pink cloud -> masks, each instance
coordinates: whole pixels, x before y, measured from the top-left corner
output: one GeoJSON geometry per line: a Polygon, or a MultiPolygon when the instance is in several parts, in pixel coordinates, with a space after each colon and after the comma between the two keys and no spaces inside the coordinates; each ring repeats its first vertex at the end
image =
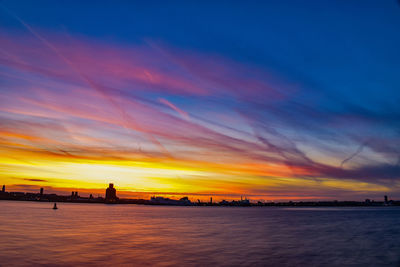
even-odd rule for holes
{"type": "Polygon", "coordinates": [[[180,109],[176,106],[167,100],[163,98],[159,98],[158,100],[162,103],[169,107],[175,111],[182,116],[185,120],[189,120],[190,119],[188,113],[180,109]]]}

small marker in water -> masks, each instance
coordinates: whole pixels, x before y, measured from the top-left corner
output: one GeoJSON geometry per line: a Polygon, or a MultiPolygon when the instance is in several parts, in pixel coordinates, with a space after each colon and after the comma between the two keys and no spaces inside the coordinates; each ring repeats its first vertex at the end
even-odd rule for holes
{"type": "Polygon", "coordinates": [[[56,203],[54,203],[53,209],[58,209],[56,203]]]}

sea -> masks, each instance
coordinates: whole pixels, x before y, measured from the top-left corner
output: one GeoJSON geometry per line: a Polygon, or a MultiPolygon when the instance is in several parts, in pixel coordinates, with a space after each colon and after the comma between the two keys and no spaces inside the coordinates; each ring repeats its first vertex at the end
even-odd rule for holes
{"type": "Polygon", "coordinates": [[[58,210],[53,210],[53,203],[37,202],[0,201],[0,266],[400,266],[400,207],[337,207],[319,208],[245,207],[198,207],[88,204],[58,203],[58,210]]]}

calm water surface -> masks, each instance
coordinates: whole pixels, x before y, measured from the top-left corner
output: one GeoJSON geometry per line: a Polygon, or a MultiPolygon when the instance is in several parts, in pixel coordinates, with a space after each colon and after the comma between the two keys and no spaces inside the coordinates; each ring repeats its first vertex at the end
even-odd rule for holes
{"type": "Polygon", "coordinates": [[[400,266],[400,208],[392,207],[370,208],[292,208],[254,207],[250,208],[220,207],[173,207],[126,205],[80,204],[58,203],[59,210],[52,210],[52,203],[0,201],[0,266],[35,266],[39,265],[78,266],[108,266],[112,265],[139,266],[387,266],[400,266]]]}

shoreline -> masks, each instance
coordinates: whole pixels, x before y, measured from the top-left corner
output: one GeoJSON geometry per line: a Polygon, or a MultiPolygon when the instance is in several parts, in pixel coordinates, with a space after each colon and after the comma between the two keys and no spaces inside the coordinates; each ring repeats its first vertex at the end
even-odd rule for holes
{"type": "Polygon", "coordinates": [[[378,201],[363,202],[355,201],[302,201],[294,202],[296,201],[282,202],[259,202],[255,203],[249,202],[241,203],[240,201],[208,203],[210,202],[182,202],[178,200],[172,200],[172,203],[162,203],[152,202],[151,200],[139,199],[119,199],[118,201],[110,203],[105,201],[103,198],[97,199],[82,198],[76,199],[69,199],[64,196],[43,195],[42,198],[30,199],[32,198],[8,196],[1,195],[0,200],[9,201],[26,201],[35,202],[58,203],[78,203],[94,204],[117,205],[127,205],[132,204],[137,205],[160,206],[196,206],[219,207],[381,207],[400,206],[400,201],[394,201],[392,200],[387,203],[378,201]]]}

